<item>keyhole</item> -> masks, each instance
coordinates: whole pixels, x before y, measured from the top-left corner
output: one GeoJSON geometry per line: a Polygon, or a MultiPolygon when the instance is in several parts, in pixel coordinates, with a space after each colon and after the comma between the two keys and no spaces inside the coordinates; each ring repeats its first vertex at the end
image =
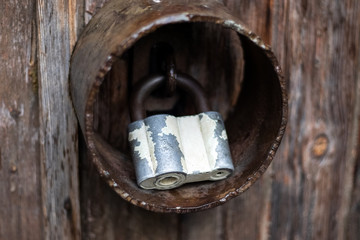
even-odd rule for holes
{"type": "Polygon", "coordinates": [[[178,178],[174,177],[166,177],[162,179],[159,182],[160,185],[165,186],[169,186],[173,185],[177,182],[178,178]]]}

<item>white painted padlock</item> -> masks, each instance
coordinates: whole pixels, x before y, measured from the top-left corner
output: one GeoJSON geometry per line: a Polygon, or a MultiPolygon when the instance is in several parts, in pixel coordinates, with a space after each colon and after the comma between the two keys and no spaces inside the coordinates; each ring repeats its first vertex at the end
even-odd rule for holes
{"type": "Polygon", "coordinates": [[[198,109],[201,113],[190,116],[177,117],[167,114],[160,114],[151,116],[143,119],[143,115],[142,105],[145,98],[164,81],[165,77],[161,76],[156,76],[148,78],[139,84],[132,99],[132,109],[137,109],[131,113],[133,122],[128,127],[129,136],[128,136],[137,178],[137,182],[139,186],[145,189],[155,189],[164,190],[178,187],[186,183],[204,181],[209,180],[214,181],[227,178],[234,170],[226,132],[223,120],[219,112],[208,111],[206,100],[202,88],[195,80],[188,76],[180,74],[176,78],[177,86],[189,92],[194,98],[198,109]]]}

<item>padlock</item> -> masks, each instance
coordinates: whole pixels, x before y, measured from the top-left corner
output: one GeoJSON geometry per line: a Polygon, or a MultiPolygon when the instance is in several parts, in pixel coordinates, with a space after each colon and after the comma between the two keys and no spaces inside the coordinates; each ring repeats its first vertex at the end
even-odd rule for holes
{"type": "Polygon", "coordinates": [[[183,74],[177,74],[176,79],[177,86],[190,94],[195,101],[196,108],[200,113],[196,115],[177,117],[167,114],[158,114],[144,118],[144,111],[143,104],[146,97],[163,83],[165,82],[165,77],[161,75],[149,77],[138,83],[131,100],[131,107],[130,112],[133,122],[128,127],[129,141],[138,184],[141,188],[163,190],[176,188],[186,183],[204,181],[208,180],[213,181],[221,180],[227,178],[234,170],[226,132],[223,120],[219,112],[209,111],[208,105],[202,87],[190,76],[183,74]]]}

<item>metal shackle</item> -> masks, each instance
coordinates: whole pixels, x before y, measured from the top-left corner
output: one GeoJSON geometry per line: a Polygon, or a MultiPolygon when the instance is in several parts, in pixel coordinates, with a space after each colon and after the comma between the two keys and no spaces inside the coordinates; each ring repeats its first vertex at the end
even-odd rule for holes
{"type": "MultiPolygon", "coordinates": [[[[140,80],[135,86],[133,92],[130,99],[130,113],[131,121],[135,121],[140,120],[145,118],[145,111],[143,105],[145,100],[152,92],[163,84],[166,80],[166,76],[160,75],[153,75],[140,80]]],[[[204,112],[209,111],[209,107],[205,95],[204,91],[202,87],[194,78],[189,75],[177,73],[176,76],[176,86],[184,90],[192,96],[195,102],[195,105],[198,112],[204,112]]]]}

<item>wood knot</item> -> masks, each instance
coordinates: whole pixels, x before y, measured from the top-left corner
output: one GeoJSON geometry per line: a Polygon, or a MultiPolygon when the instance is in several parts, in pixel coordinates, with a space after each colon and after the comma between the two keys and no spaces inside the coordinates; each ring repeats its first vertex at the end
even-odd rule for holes
{"type": "Polygon", "coordinates": [[[10,114],[12,118],[16,120],[17,118],[18,120],[18,118],[21,114],[21,112],[17,109],[11,107],[10,110],[10,114]]]}
{"type": "Polygon", "coordinates": [[[16,165],[12,165],[10,168],[10,172],[12,173],[16,173],[17,172],[17,168],[16,165]]]}
{"type": "Polygon", "coordinates": [[[67,197],[64,201],[63,206],[66,212],[66,214],[69,220],[71,218],[72,212],[72,205],[70,197],[67,197]]]}
{"type": "Polygon", "coordinates": [[[326,153],[328,149],[329,142],[329,138],[324,134],[321,134],[316,137],[312,147],[312,153],[313,157],[319,158],[323,157],[326,153]]]}

